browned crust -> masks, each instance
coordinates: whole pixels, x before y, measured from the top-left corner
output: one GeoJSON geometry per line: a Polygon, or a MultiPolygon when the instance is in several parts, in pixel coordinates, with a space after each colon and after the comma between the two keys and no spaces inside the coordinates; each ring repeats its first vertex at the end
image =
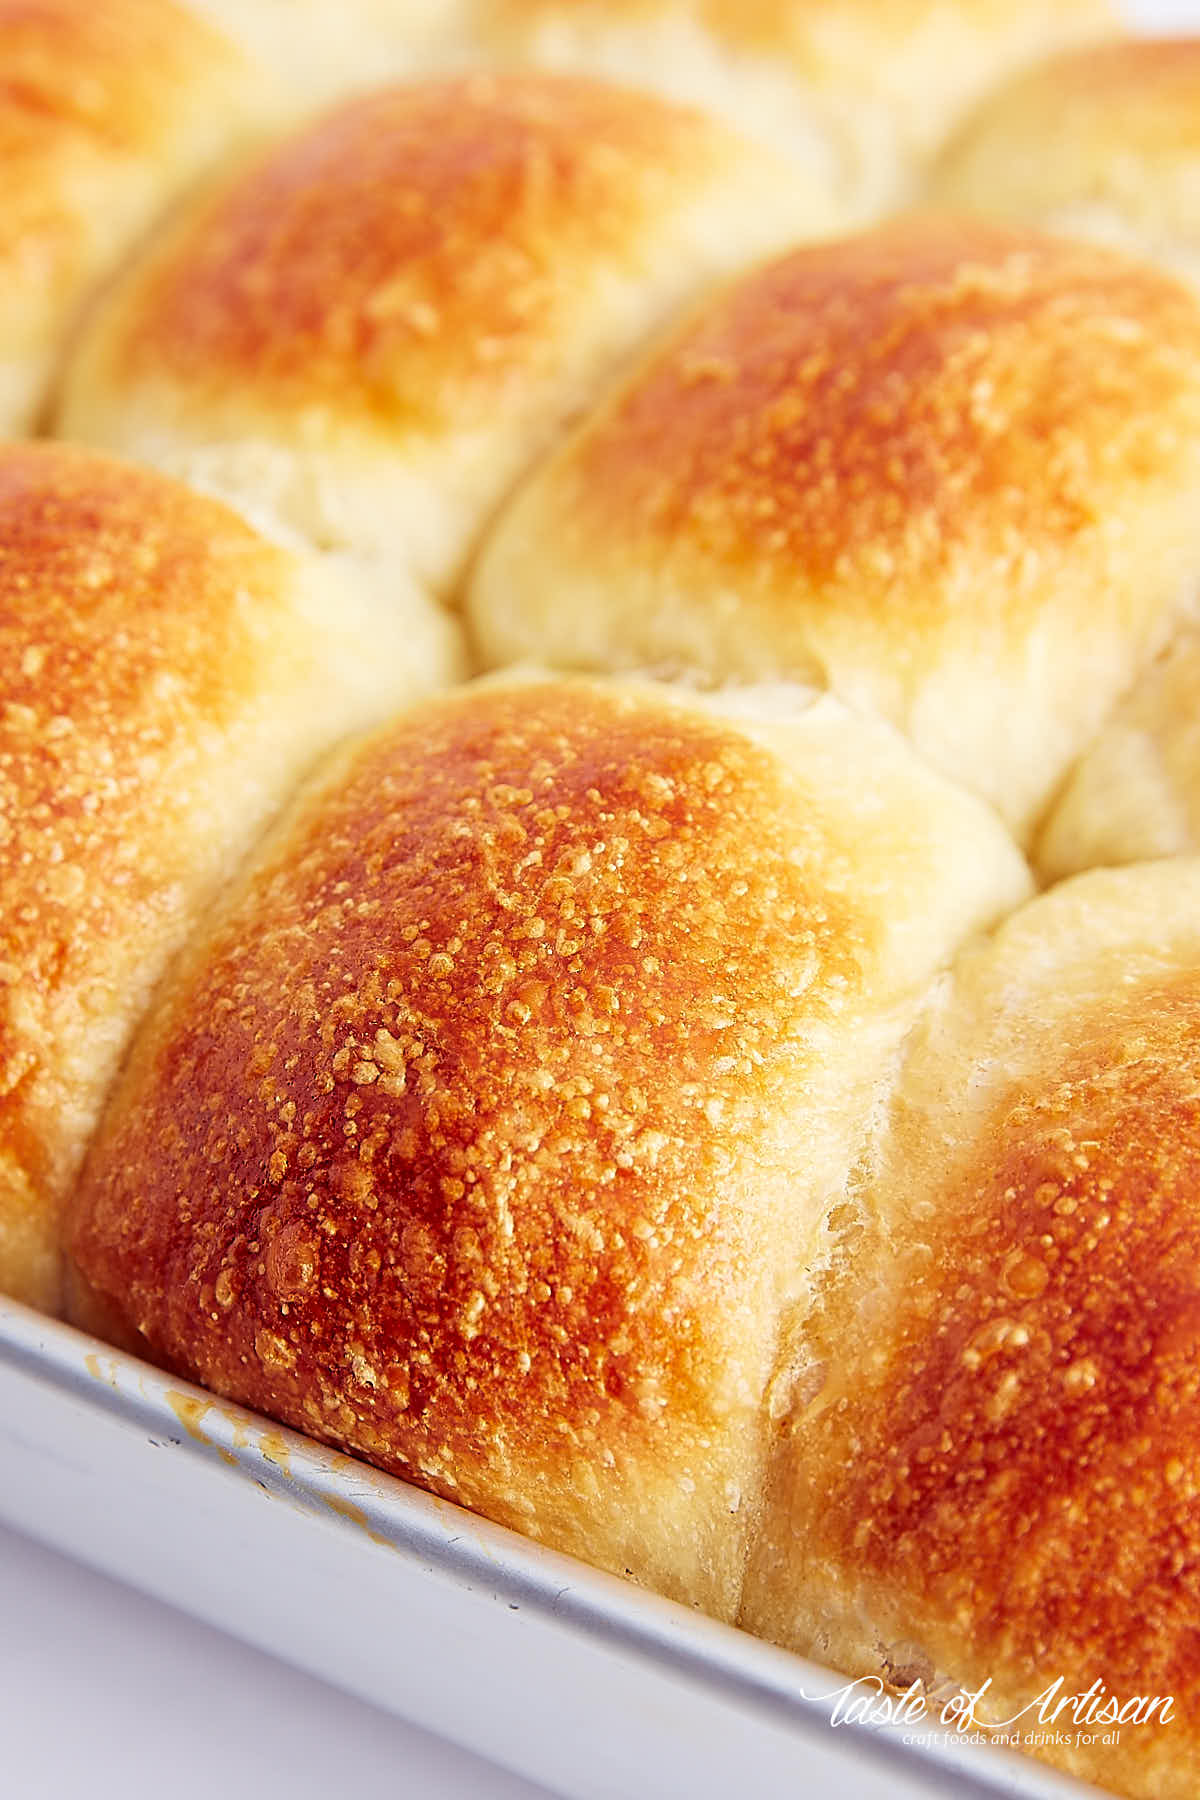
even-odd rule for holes
{"type": "Polygon", "coordinates": [[[0,0],[0,167],[4,172],[4,206],[0,215],[0,255],[20,255],[26,264],[54,253],[91,228],[91,222],[78,216],[75,192],[79,171],[87,162],[119,168],[127,159],[150,151],[173,130],[180,93],[198,85],[206,70],[227,71],[237,66],[234,54],[204,22],[167,0],[0,0]]]}
{"type": "Polygon", "coordinates": [[[349,100],[245,171],[174,238],[149,275],[116,345],[114,375],[163,371],[188,385],[246,379],[261,397],[335,405],[340,416],[363,414],[430,428],[480,384],[494,390],[533,362],[554,357],[559,330],[578,300],[580,279],[601,259],[636,273],[644,227],[667,202],[689,195],[737,149],[734,141],[702,115],[640,94],[583,79],[516,74],[434,81],[384,90],[349,100]]]}
{"type": "Polygon", "coordinates": [[[19,1210],[57,1198],[72,1125],[55,1123],[58,1108],[70,1117],[78,1098],[62,1064],[86,1056],[89,1033],[105,1040],[111,942],[136,931],[138,915],[160,921],[181,903],[174,869],[155,887],[157,830],[179,802],[167,772],[193,755],[200,731],[221,731],[243,692],[232,672],[245,645],[242,606],[246,589],[274,590],[287,561],[222,508],[135,466],[65,446],[28,444],[0,449],[0,1093],[0,1151],[5,1205],[19,1210]]]}
{"type": "Polygon", "coordinates": [[[573,1468],[684,1467],[690,1455],[720,1459],[723,1434],[757,1426],[757,1394],[773,1334],[758,1243],[780,1084],[792,1080],[804,1027],[829,1018],[858,984],[871,929],[800,849],[809,826],[787,813],[786,775],[769,754],[705,716],[566,683],[529,690],[478,692],[425,707],[367,744],[287,831],[160,1015],[89,1164],[74,1214],[72,1252],[89,1283],[143,1333],[152,1353],[216,1388],[500,1518],[528,1524],[542,1483],[572,1491],[573,1468]]]}
{"type": "Polygon", "coordinates": [[[728,571],[744,597],[775,610],[836,608],[840,617],[892,621],[909,641],[925,625],[951,619],[969,597],[973,619],[1022,622],[1045,601],[1046,582],[1026,578],[1029,557],[1070,555],[1090,536],[1112,502],[1182,468],[1200,397],[1200,308],[1170,278],[1108,253],[981,222],[930,217],[898,221],[861,237],[797,252],[750,275],[696,317],[586,430],[561,465],[565,505],[584,535],[607,535],[618,517],[631,556],[667,554],[679,570],[728,571]],[[967,589],[958,577],[970,567],[979,578],[967,589]]]}
{"type": "Polygon", "coordinates": [[[1174,1695],[1176,1715],[1195,1724],[1200,1698],[1200,1028],[1200,979],[1188,972],[1145,987],[1091,1015],[1053,1066],[1002,1104],[973,1153],[973,1174],[932,1226],[910,1222],[929,1251],[894,1245],[885,1280],[903,1295],[889,1322],[879,1375],[796,1435],[798,1451],[814,1454],[820,1513],[810,1521],[812,1555],[833,1557],[867,1595],[881,1630],[920,1640],[953,1673],[974,1668],[998,1684],[989,1706],[999,1715],[1060,1675],[1082,1690],[1095,1675],[1119,1695],[1174,1695]]]}

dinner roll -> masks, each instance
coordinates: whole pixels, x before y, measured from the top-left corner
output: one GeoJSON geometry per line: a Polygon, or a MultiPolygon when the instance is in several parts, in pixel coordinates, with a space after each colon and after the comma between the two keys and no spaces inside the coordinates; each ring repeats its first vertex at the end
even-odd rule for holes
{"type": "Polygon", "coordinates": [[[1099,865],[1126,863],[1200,850],[1200,640],[1189,630],[1146,672],[1072,770],[1043,828],[1036,847],[1037,861],[1047,881],[1099,865]]]}
{"type": "Polygon", "coordinates": [[[1067,52],[1024,72],[989,96],[954,135],[931,172],[929,195],[935,204],[1028,221],[1147,255],[1200,285],[1200,37],[1114,41],[1067,52]]]}
{"type": "Polygon", "coordinates": [[[591,1562],[728,1617],[736,1608],[758,1493],[781,1310],[805,1290],[825,1254],[828,1219],[919,993],[961,938],[1014,905],[1029,889],[1025,867],[990,812],[921,765],[887,727],[856,721],[826,698],[797,713],[758,695],[712,704],[648,687],[560,682],[486,685],[430,702],[338,754],[277,830],[164,985],[87,1162],[68,1235],[87,1304],[169,1368],[591,1562]]]}
{"type": "Polygon", "coordinates": [[[245,130],[257,106],[256,88],[262,80],[210,26],[170,0],[0,0],[0,183],[5,198],[0,223],[0,437],[31,431],[43,404],[48,380],[80,303],[174,193],[245,130]]]}
{"type": "Polygon", "coordinates": [[[163,970],[205,905],[315,756],[341,736],[453,669],[439,621],[424,625],[413,607],[376,614],[327,575],[264,543],[224,508],[148,471],[67,446],[29,444],[0,448],[0,914],[4,922],[0,986],[0,1290],[52,1310],[58,1305],[58,1214],[129,1036],[163,970]]]}
{"type": "Polygon", "coordinates": [[[1200,573],[1200,306],[1169,277],[1108,252],[985,223],[932,217],[901,220],[852,239],[802,250],[755,270],[699,309],[583,422],[507,507],[479,560],[467,604],[481,655],[493,664],[533,657],[569,668],[676,668],[716,681],[792,678],[826,685],[857,708],[891,719],[933,763],[991,801],[1022,836],[1121,692],[1163,642],[1200,573]]]}
{"type": "Polygon", "coordinates": [[[606,75],[698,104],[792,157],[836,197],[840,219],[850,224],[894,204],[960,112],[1001,75],[1053,47],[1111,29],[1114,14],[1107,0],[1060,0],[1053,8],[1022,0],[827,0],[597,0],[460,0],[446,9],[446,47],[472,40],[490,57],[606,75]]]}
{"type": "Polygon", "coordinates": [[[985,948],[971,951],[911,1042],[884,1137],[859,1188],[860,1222],[846,1232],[820,1301],[796,1339],[795,1401],[776,1437],[769,1500],[749,1573],[743,1623],[853,1675],[871,1673],[940,1694],[981,1690],[973,1722],[1023,1734],[1046,1759],[1122,1795],[1192,1800],[1200,1785],[1200,1379],[1200,862],[1190,861],[1080,876],[1019,912],[985,948]],[[1137,1699],[1172,1701],[1148,1714],[1137,1699]]]}
{"type": "Polygon", "coordinates": [[[698,113],[590,81],[529,74],[420,83],[357,96],[256,161],[169,229],[99,307],[68,374],[57,428],[66,435],[109,444],[221,493],[273,532],[358,555],[383,584],[413,572],[440,592],[452,586],[482,523],[506,489],[633,345],[687,292],[804,230],[821,202],[785,166],[698,113]]]}

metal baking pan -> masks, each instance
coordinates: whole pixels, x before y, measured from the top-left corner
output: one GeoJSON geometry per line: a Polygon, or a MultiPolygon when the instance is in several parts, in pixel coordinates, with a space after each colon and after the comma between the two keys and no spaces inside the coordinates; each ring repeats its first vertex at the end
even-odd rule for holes
{"type": "Polygon", "coordinates": [[[0,1298],[0,1519],[378,1705],[474,1750],[573,1800],[724,1800],[734,1791],[762,1800],[793,1800],[825,1784],[866,1800],[938,1795],[1062,1800],[1090,1792],[1021,1757],[910,1726],[831,1721],[846,1679],[530,1542],[164,1374],[61,1324],[0,1298]]]}

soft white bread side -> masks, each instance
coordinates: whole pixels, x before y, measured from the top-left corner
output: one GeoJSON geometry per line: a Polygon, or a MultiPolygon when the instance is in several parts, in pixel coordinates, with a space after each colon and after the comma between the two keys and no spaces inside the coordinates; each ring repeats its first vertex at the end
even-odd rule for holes
{"type": "Polygon", "coordinates": [[[964,108],[1005,73],[1056,47],[1112,29],[1115,15],[1106,0],[1059,0],[1052,8],[1023,0],[765,0],[458,0],[446,9],[446,51],[473,44],[490,59],[600,74],[701,106],[790,157],[836,198],[838,221],[848,227],[905,199],[914,176],[964,108]]]}
{"type": "Polygon", "coordinates": [[[262,109],[265,80],[215,30],[170,0],[0,0],[0,437],[31,431],[46,401],[48,384],[81,303],[162,209],[203,167],[235,146],[262,109]]]}
{"type": "Polygon", "coordinates": [[[165,1365],[543,1540],[728,1618],[736,1609],[758,1500],[781,1313],[805,1290],[827,1254],[828,1224],[920,993],[960,942],[1028,893],[1026,867],[989,811],[920,764],[898,737],[822,699],[791,718],[749,697],[724,708],[638,684],[486,683],[424,705],[338,755],[275,833],[164,987],[90,1155],[69,1228],[85,1309],[165,1365]]]}
{"type": "Polygon", "coordinates": [[[366,87],[407,76],[448,59],[447,36],[452,36],[458,0],[192,0],[192,4],[220,25],[222,30],[272,71],[283,105],[297,118],[320,105],[366,87]]]}
{"type": "Polygon", "coordinates": [[[449,628],[409,607],[374,612],[327,573],[262,542],[229,511],[149,471],[63,445],[29,445],[0,448],[0,1037],[0,1289],[53,1311],[59,1303],[58,1217],[124,1049],[171,954],[313,760],[351,728],[361,728],[418,690],[457,674],[449,628]]]}
{"type": "Polygon", "coordinates": [[[383,584],[415,575],[440,593],[453,586],[484,522],[510,486],[636,344],[686,295],[812,227],[825,203],[784,165],[697,112],[588,80],[523,74],[421,83],[358,95],[259,158],[174,223],[114,287],[93,318],[66,378],[58,430],[133,454],[219,494],[272,532],[354,556],[383,584]]]}
{"type": "Polygon", "coordinates": [[[712,681],[808,680],[898,725],[934,764],[992,802],[1024,838],[1072,762],[1196,597],[1200,546],[1200,306],[1187,290],[1157,270],[1102,250],[981,222],[932,217],[900,220],[852,239],[806,248],[753,271],[698,308],[537,470],[497,522],[474,571],[467,606],[481,655],[492,665],[533,656],[566,668],[669,668],[712,681]]]}
{"type": "Polygon", "coordinates": [[[956,131],[931,170],[927,195],[932,204],[1032,223],[1144,255],[1200,286],[1200,37],[1114,41],[1063,53],[1001,85],[956,131]]]}
{"type": "Polygon", "coordinates": [[[1185,631],[1124,698],[1089,749],[1072,770],[1035,844],[1037,864],[1046,881],[1053,881],[1091,867],[1135,862],[1200,850],[1200,639],[1185,631]]]}
{"type": "Polygon", "coordinates": [[[853,1675],[981,1694],[976,1723],[1042,1737],[1037,1754],[1120,1795],[1192,1800],[1200,1780],[1200,1511],[1200,862],[1190,860],[1080,876],[1018,912],[985,947],[968,950],[910,1042],[887,1126],[857,1185],[857,1229],[847,1229],[820,1302],[796,1332],[793,1403],[776,1434],[769,1499],[748,1579],[742,1623],[853,1675]],[[1137,1697],[1171,1699],[1169,1708],[1138,1722],[1137,1697]],[[1097,1703],[1090,1719],[1070,1706],[1090,1690],[1097,1703]]]}

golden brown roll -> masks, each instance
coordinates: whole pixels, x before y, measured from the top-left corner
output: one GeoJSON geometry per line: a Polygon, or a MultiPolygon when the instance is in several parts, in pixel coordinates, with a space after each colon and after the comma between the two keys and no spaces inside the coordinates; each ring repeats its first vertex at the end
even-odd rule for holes
{"type": "Polygon", "coordinates": [[[768,1504],[747,1584],[743,1623],[853,1675],[874,1673],[942,1695],[983,1690],[969,1723],[1005,1729],[1057,1765],[1143,1800],[1192,1800],[1200,1781],[1200,1382],[1200,862],[1190,861],[1080,876],[1019,912],[986,948],[968,952],[909,1047],[886,1131],[859,1188],[859,1217],[795,1346],[795,1400],[776,1436],[768,1504]]]}
{"type": "Polygon", "coordinates": [[[781,1308],[809,1283],[858,1142],[920,991],[959,940],[1015,904],[1028,890],[1025,867],[989,811],[921,765],[887,727],[857,722],[829,699],[781,714],[767,695],[714,704],[647,687],[561,682],[478,687],[428,703],[339,754],[276,832],[162,989],[90,1156],[70,1223],[70,1250],[96,1310],[169,1367],[530,1534],[727,1617],[735,1609],[757,1501],[781,1308]]]}
{"type": "Polygon", "coordinates": [[[1200,284],[1200,37],[1114,41],[1062,53],[1000,86],[958,129],[931,170],[928,196],[935,204],[1024,221],[1141,253],[1171,268],[1195,285],[1200,284]]]}
{"type": "Polygon", "coordinates": [[[440,591],[452,585],[482,523],[516,477],[618,362],[685,294],[802,231],[821,202],[786,167],[698,113],[590,81],[537,75],[417,83],[356,97],[256,161],[167,231],[98,309],[67,378],[58,429],[139,456],[216,491],[275,530],[359,556],[385,584],[412,571],[440,591]]]}
{"type": "Polygon", "coordinates": [[[534,657],[563,667],[680,669],[713,680],[807,679],[898,725],[930,760],[992,802],[1022,835],[1116,700],[1165,640],[1200,570],[1200,308],[1190,293],[1159,272],[1107,252],[997,225],[935,218],[902,220],[855,238],[801,250],[752,272],[697,310],[529,479],[488,537],[467,602],[482,657],[494,664],[534,657]]]}
{"type": "Polygon", "coordinates": [[[1106,0],[1064,0],[1050,8],[1025,0],[832,0],[591,0],[459,0],[445,11],[447,48],[474,42],[488,57],[602,74],[700,105],[792,157],[836,197],[839,218],[849,224],[893,206],[963,108],[1006,72],[1055,47],[1111,29],[1115,15],[1106,0]]]}
{"type": "Polygon", "coordinates": [[[1124,698],[1089,749],[1072,770],[1039,835],[1035,854],[1044,877],[1050,881],[1096,866],[1128,863],[1200,850],[1200,641],[1190,629],[1182,634],[1124,698]]]}
{"type": "Polygon", "coordinates": [[[341,735],[453,670],[443,625],[390,608],[380,618],[330,576],[264,543],[227,510],[147,471],[66,446],[30,445],[0,448],[0,1172],[0,1289],[50,1310],[58,1304],[57,1216],[132,1030],[159,977],[201,910],[311,761],[341,735]]]}
{"type": "Polygon", "coordinates": [[[45,399],[47,383],[80,304],[175,192],[243,133],[259,105],[262,80],[211,27],[172,0],[0,0],[0,184],[4,197],[0,228],[0,437],[30,431],[45,399]]]}

